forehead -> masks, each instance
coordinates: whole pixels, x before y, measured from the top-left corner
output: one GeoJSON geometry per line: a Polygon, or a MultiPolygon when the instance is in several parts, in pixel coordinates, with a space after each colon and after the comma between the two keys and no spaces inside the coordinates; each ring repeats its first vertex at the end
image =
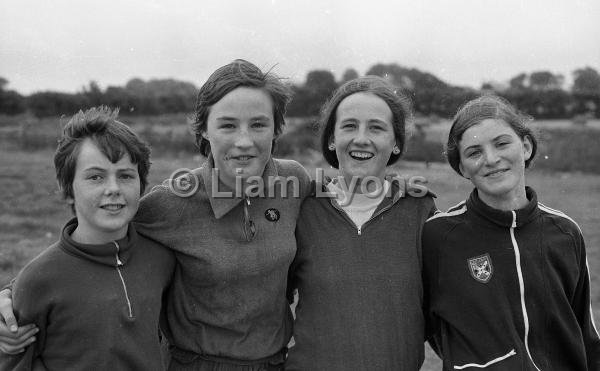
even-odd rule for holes
{"type": "Polygon", "coordinates": [[[137,171],[137,166],[132,162],[129,153],[125,152],[121,158],[116,163],[112,163],[109,158],[105,155],[94,141],[88,138],[84,140],[80,146],[76,161],[76,170],[83,170],[94,167],[107,168],[115,167],[116,168],[135,168],[137,171]]]}
{"type": "Polygon", "coordinates": [[[465,130],[461,138],[460,143],[461,146],[473,145],[483,143],[494,139],[502,135],[507,135],[517,137],[516,132],[508,123],[501,119],[486,119],[472,126],[465,130]]]}
{"type": "Polygon", "coordinates": [[[378,119],[382,121],[391,121],[392,115],[392,111],[386,102],[381,98],[374,94],[365,92],[359,92],[348,96],[341,101],[336,110],[336,117],[338,121],[348,118],[363,118],[378,119]]]}
{"type": "Polygon", "coordinates": [[[259,88],[242,87],[238,87],[224,96],[210,108],[209,117],[214,116],[229,115],[233,116],[250,114],[257,115],[265,115],[272,118],[273,114],[273,102],[269,93],[263,89],[259,88]]]}

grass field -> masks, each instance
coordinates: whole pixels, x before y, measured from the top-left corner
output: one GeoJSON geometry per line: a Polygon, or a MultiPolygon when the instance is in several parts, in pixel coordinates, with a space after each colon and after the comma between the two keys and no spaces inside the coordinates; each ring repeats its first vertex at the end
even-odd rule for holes
{"type": "MultiPolygon", "coordinates": [[[[56,239],[62,225],[70,216],[70,211],[58,195],[51,159],[53,153],[49,150],[30,152],[0,150],[0,188],[3,192],[0,204],[0,284],[5,284],[28,261],[56,239]]],[[[533,170],[528,175],[528,183],[538,191],[540,201],[554,208],[564,211],[579,223],[585,235],[592,282],[592,299],[595,304],[595,317],[600,319],[600,227],[600,175],[590,175],[578,173],[561,173],[533,170]]],[[[428,179],[430,188],[438,195],[437,204],[440,209],[444,209],[464,199],[472,187],[467,181],[457,176],[447,165],[433,164],[427,167],[419,163],[401,163],[395,170],[404,176],[420,175],[428,179]]],[[[187,156],[154,158],[149,183],[156,184],[168,177],[175,169],[183,167],[191,168],[199,166],[200,158],[187,156]]],[[[436,357],[428,350],[426,363],[422,370],[440,370],[440,364],[436,357]]],[[[314,177],[314,169],[323,165],[318,156],[301,160],[314,177]]]]}

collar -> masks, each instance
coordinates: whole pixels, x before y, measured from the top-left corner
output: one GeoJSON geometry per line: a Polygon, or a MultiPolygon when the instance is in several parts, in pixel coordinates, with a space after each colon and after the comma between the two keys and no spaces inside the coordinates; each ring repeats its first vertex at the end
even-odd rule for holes
{"type": "MultiPolygon", "coordinates": [[[[400,186],[397,180],[391,180],[393,179],[386,176],[386,180],[390,182],[390,185],[385,195],[377,207],[374,213],[378,213],[381,209],[389,207],[399,201],[401,198],[406,196],[400,186]]],[[[319,183],[315,181],[316,180],[311,181],[311,196],[315,198],[317,188],[320,188],[322,192],[326,193],[329,192],[328,185],[331,183],[336,186],[336,178],[331,178],[326,176],[323,183],[319,183]]],[[[329,201],[333,206],[337,208],[337,203],[335,197],[331,197],[329,201]]],[[[404,180],[404,189],[406,189],[406,180],[404,180]]]]}
{"type": "Polygon", "coordinates": [[[60,242],[60,247],[69,254],[78,257],[98,263],[114,267],[117,266],[117,253],[120,261],[125,265],[131,254],[131,248],[137,241],[137,233],[134,228],[132,223],[129,223],[127,235],[123,238],[116,241],[104,244],[84,244],[74,241],[71,237],[71,235],[78,225],[77,218],[72,218],[65,226],[62,231],[60,242]],[[115,243],[119,246],[118,252],[115,243]]]}
{"type": "MultiPolygon", "coordinates": [[[[511,227],[513,222],[513,216],[512,211],[500,210],[493,208],[483,202],[479,197],[476,189],[474,189],[467,201],[467,210],[472,210],[481,218],[503,227],[511,227]]],[[[537,196],[534,190],[530,187],[526,187],[526,196],[528,200],[528,204],[524,207],[514,211],[516,214],[516,227],[520,227],[534,220],[539,214],[539,210],[537,206],[537,196]]]]}
{"type": "MultiPolygon", "coordinates": [[[[232,196],[230,197],[213,197],[213,178],[214,160],[212,154],[210,154],[203,166],[198,170],[203,181],[207,196],[216,219],[220,219],[239,204],[243,200],[244,196],[238,197],[235,191],[231,189],[217,179],[218,189],[214,190],[214,192],[231,192],[232,196]]],[[[262,175],[264,187],[268,187],[272,187],[275,185],[268,181],[271,178],[278,176],[278,172],[272,156],[270,158],[266,165],[262,175]]],[[[268,192],[268,188],[264,188],[264,192],[268,192]]]]}

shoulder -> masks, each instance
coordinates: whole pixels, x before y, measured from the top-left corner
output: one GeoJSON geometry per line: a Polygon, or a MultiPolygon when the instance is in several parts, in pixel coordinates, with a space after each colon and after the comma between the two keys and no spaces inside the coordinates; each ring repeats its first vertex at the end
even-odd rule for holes
{"type": "Polygon", "coordinates": [[[273,161],[277,170],[277,175],[281,177],[297,179],[300,188],[301,198],[306,197],[309,193],[310,186],[311,180],[309,175],[307,171],[301,164],[294,160],[284,159],[273,159],[273,161]]]}
{"type": "Polygon", "coordinates": [[[13,288],[13,294],[16,298],[25,294],[29,297],[38,297],[46,293],[50,292],[52,287],[59,285],[58,278],[64,275],[64,270],[72,265],[71,258],[68,254],[65,254],[58,246],[57,242],[46,249],[31,261],[20,271],[15,280],[13,288]]]}
{"type": "Polygon", "coordinates": [[[276,167],[279,176],[296,176],[308,182],[310,181],[310,177],[306,169],[298,162],[294,160],[286,159],[275,159],[274,157],[273,161],[276,167]]]}
{"type": "Polygon", "coordinates": [[[461,201],[461,202],[451,207],[446,212],[437,211],[426,220],[424,228],[424,235],[430,236],[435,235],[439,236],[452,229],[457,225],[461,223],[465,220],[465,215],[467,210],[466,201],[461,201]]]}
{"type": "Polygon", "coordinates": [[[581,229],[574,219],[573,219],[565,213],[557,209],[551,208],[539,202],[538,203],[538,208],[540,209],[542,217],[549,219],[555,226],[563,232],[574,235],[582,235],[581,229]]]}
{"type": "Polygon", "coordinates": [[[204,194],[205,189],[198,168],[188,173],[184,174],[180,177],[173,179],[170,178],[163,181],[162,184],[154,186],[148,193],[141,198],[138,211],[135,218],[135,222],[150,222],[158,218],[163,220],[166,216],[171,217],[181,215],[191,200],[204,194]]]}

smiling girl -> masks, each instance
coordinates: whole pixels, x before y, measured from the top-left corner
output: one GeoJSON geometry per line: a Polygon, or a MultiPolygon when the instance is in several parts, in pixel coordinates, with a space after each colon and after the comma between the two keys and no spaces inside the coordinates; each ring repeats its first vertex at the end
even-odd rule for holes
{"type": "Polygon", "coordinates": [[[466,103],[457,113],[448,137],[447,153],[449,163],[458,174],[470,180],[475,188],[469,198],[444,213],[433,216],[425,224],[423,238],[424,276],[430,328],[431,343],[443,360],[444,370],[481,369],[498,370],[600,370],[600,339],[593,320],[590,299],[590,282],[583,237],[578,225],[568,216],[539,202],[535,190],[526,186],[525,171],[535,156],[538,141],[525,123],[528,119],[518,114],[509,103],[499,97],[485,96],[466,103]]]}

